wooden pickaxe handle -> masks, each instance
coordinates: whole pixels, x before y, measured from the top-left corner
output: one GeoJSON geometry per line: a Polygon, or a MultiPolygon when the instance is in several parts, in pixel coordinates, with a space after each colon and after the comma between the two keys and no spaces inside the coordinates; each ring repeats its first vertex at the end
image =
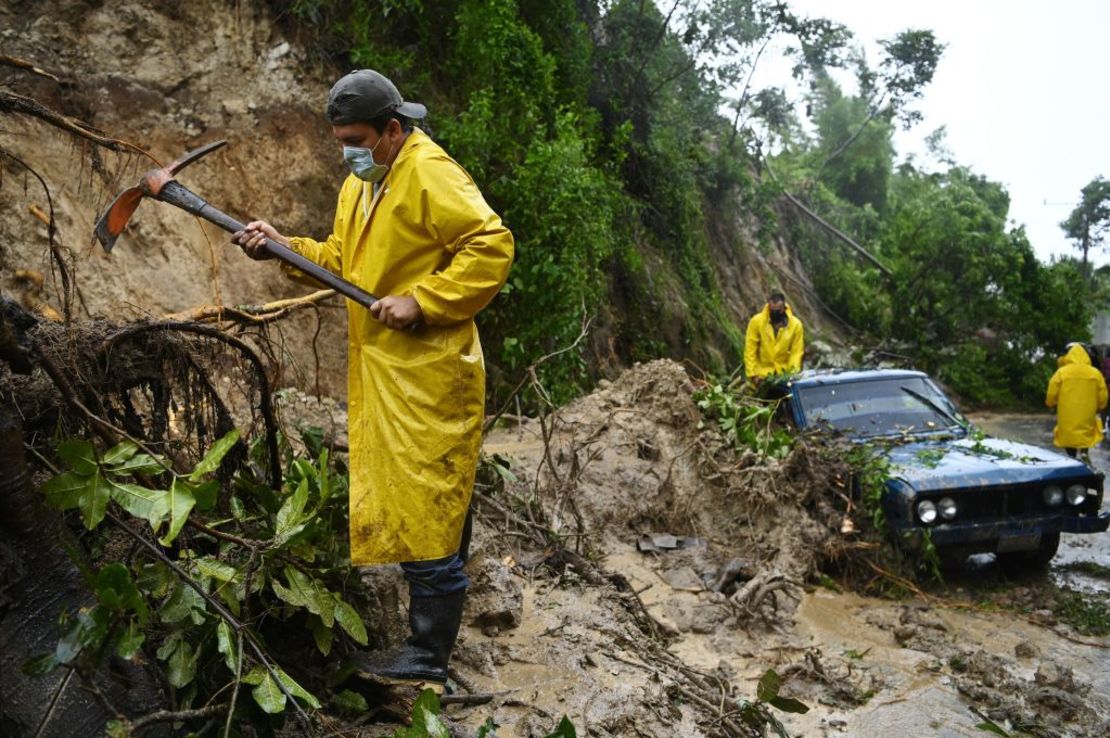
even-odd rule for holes
{"type": "MultiPolygon", "coordinates": [[[[359,304],[368,308],[376,302],[378,298],[290,249],[267,237],[265,244],[266,250],[276,258],[294,267],[359,304]]],[[[156,197],[160,200],[176,206],[229,232],[233,233],[244,229],[246,225],[217,209],[176,180],[169,180],[161,188],[156,197]]]]}

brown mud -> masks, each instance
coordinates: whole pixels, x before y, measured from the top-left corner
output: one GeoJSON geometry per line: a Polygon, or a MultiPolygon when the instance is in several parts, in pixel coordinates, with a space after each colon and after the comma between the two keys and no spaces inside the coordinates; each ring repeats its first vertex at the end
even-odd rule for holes
{"type": "MultiPolygon", "coordinates": [[[[807,715],[778,714],[791,736],[982,735],[985,716],[1015,736],[1103,736],[1110,730],[1110,639],[1080,635],[1051,615],[1053,582],[1043,578],[1009,583],[986,561],[940,585],[922,583],[918,593],[883,599],[816,585],[814,564],[828,561],[829,531],[798,503],[812,492],[791,485],[790,460],[753,463],[745,485],[723,485],[710,431],[699,428],[689,379],[677,364],[661,361],[633,368],[617,381],[557,412],[542,425],[535,419],[490,433],[485,452],[511,458],[519,493],[546,495],[556,529],[580,539],[602,571],[620,573],[657,626],[663,652],[692,668],[730,683],[738,694],[754,698],[759,677],[770,667],[784,677],[783,692],[810,705],[807,715]],[[801,586],[783,588],[756,613],[737,606],[707,584],[727,561],[746,558],[750,573],[776,569],[801,586]],[[640,535],[661,531],[703,540],[704,547],[647,553],[636,550],[640,535]],[[546,459],[564,474],[557,482],[546,459]]],[[[479,560],[501,569],[519,603],[519,627],[466,627],[455,662],[484,691],[509,691],[509,696],[474,712],[495,717],[505,736],[542,736],[543,716],[565,713],[590,735],[720,735],[704,712],[667,696],[667,670],[641,659],[634,644],[648,637],[629,628],[621,594],[568,573],[553,581],[521,561],[528,555],[494,530],[497,521],[481,516],[479,560]]]]}

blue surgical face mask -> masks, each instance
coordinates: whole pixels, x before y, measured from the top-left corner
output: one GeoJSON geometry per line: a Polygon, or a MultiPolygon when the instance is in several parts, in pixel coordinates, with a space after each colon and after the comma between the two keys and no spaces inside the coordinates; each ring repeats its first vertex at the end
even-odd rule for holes
{"type": "Polygon", "coordinates": [[[343,153],[344,158],[352,172],[358,178],[371,183],[378,183],[384,178],[389,169],[389,165],[377,163],[374,158],[374,152],[384,137],[377,142],[373,148],[343,146],[343,153]]]}

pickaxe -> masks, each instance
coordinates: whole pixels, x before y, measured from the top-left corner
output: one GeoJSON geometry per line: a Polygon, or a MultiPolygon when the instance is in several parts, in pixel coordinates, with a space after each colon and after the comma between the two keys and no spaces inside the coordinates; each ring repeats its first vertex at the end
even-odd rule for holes
{"type": "MultiPolygon", "coordinates": [[[[224,139],[206,145],[189,152],[166,167],[148,171],[137,186],[127,189],[116,198],[97,222],[95,235],[106,251],[110,252],[120,234],[143,198],[148,196],[176,206],[233,233],[244,229],[245,225],[217,209],[173,178],[181,169],[226,144],[224,139]]],[[[268,237],[264,248],[272,255],[367,308],[377,301],[376,297],[268,237]]]]}

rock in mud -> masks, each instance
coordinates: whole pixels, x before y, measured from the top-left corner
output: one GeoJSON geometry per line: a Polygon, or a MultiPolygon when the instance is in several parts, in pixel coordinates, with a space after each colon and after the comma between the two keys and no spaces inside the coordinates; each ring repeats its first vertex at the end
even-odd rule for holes
{"type": "Polygon", "coordinates": [[[488,557],[483,557],[474,561],[467,569],[472,581],[466,604],[468,620],[488,635],[519,627],[523,611],[523,594],[520,580],[504,562],[488,557]]]}

